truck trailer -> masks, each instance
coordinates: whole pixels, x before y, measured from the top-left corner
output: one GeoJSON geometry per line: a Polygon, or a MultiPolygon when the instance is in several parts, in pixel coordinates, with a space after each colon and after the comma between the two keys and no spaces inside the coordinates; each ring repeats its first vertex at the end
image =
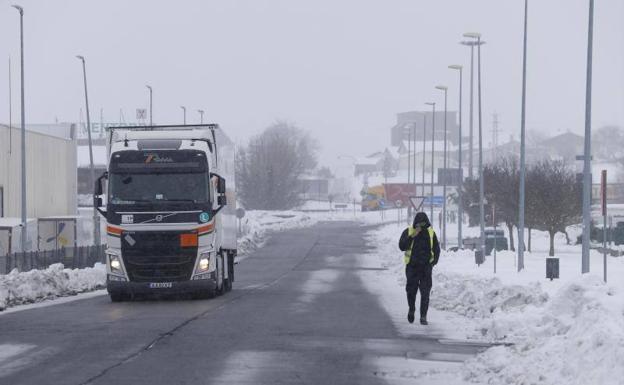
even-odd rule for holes
{"type": "Polygon", "coordinates": [[[234,261],[237,251],[235,172],[234,144],[216,124],[202,125],[126,127],[109,128],[107,136],[107,151],[109,159],[107,171],[95,182],[94,205],[106,220],[106,234],[107,289],[112,302],[133,298],[136,294],[190,294],[197,298],[211,297],[231,290],[234,279],[234,261]]]}

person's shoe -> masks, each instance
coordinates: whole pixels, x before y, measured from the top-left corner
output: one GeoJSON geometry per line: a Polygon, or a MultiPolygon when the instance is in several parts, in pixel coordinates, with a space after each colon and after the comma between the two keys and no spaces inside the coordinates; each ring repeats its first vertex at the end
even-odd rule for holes
{"type": "Polygon", "coordinates": [[[407,318],[409,323],[413,323],[415,319],[414,312],[415,314],[415,310],[413,309],[409,309],[407,318]]]}
{"type": "Polygon", "coordinates": [[[428,325],[427,319],[425,317],[421,317],[420,320],[420,324],[423,325],[428,325]]]}

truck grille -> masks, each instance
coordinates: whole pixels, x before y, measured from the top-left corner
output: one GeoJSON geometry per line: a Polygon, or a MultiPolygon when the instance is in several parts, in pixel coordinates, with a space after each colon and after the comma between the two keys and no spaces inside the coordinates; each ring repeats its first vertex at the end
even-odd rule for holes
{"type": "Polygon", "coordinates": [[[122,254],[129,280],[136,282],[169,282],[190,280],[192,274],[197,253],[197,247],[180,247],[180,236],[184,232],[169,231],[167,232],[122,232],[121,237],[122,254]]]}

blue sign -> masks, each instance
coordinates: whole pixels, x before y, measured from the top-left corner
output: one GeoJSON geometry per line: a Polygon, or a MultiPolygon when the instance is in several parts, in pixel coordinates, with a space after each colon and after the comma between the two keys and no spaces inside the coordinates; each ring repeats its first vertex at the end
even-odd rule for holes
{"type": "Polygon", "coordinates": [[[199,217],[200,222],[205,223],[209,221],[210,219],[210,215],[206,212],[202,212],[199,217]]]}
{"type": "Polygon", "coordinates": [[[427,196],[429,197],[425,197],[422,207],[427,207],[432,205],[435,206],[439,207],[443,206],[444,201],[444,197],[442,196],[432,196],[434,197],[427,196]]]}

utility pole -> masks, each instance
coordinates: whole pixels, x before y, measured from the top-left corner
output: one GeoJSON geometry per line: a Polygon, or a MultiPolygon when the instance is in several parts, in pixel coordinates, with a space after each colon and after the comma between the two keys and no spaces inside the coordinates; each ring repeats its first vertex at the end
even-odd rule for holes
{"type": "Polygon", "coordinates": [[[525,186],[526,164],[526,104],[526,89],[527,67],[527,41],[528,27],[527,23],[528,19],[528,0],[525,0],[523,51],[523,68],[522,91],[521,114],[521,137],[520,166],[519,205],[518,238],[518,259],[517,266],[518,272],[524,269],[524,238],[525,216],[525,186]]]}
{"type": "MultiPolygon", "coordinates": [[[[447,108],[447,104],[448,88],[445,86],[436,86],[436,89],[440,90],[444,92],[444,136],[443,164],[443,168],[445,176],[442,181],[443,185],[443,196],[442,219],[443,249],[446,249],[446,234],[446,210],[447,190],[447,186],[446,175],[448,167],[447,152],[447,117],[448,113],[447,108]]],[[[438,183],[440,178],[438,174],[438,183]]]]}
{"type": "Polygon", "coordinates": [[[149,106],[150,122],[150,126],[153,126],[153,90],[151,86],[150,85],[146,85],[146,87],[149,91],[149,106]]]}
{"type": "Polygon", "coordinates": [[[462,231],[463,219],[463,203],[462,199],[463,177],[462,148],[462,106],[463,84],[463,66],[459,65],[450,65],[449,69],[459,70],[459,146],[458,155],[460,178],[458,192],[458,247],[462,249],[463,243],[462,231]]]}
{"type": "MultiPolygon", "coordinates": [[[[85,58],[79,55],[75,57],[82,61],[85,96],[87,128],[89,146],[90,168],[90,183],[92,189],[95,185],[95,177],[92,142],[91,128],[90,113],[88,97],[88,93],[85,58]]],[[[99,214],[94,203],[93,212],[93,230],[94,244],[99,247],[101,243],[99,214]]]]}
{"type": "Polygon", "coordinates": [[[474,41],[463,41],[459,43],[470,47],[470,55],[471,60],[470,69],[470,100],[469,104],[470,108],[469,117],[469,162],[468,169],[469,173],[468,177],[473,180],[473,172],[474,168],[473,161],[474,148],[473,147],[474,141],[473,137],[474,115],[474,50],[474,46],[476,45],[474,41]]]}
{"type": "Polygon", "coordinates": [[[197,110],[200,115],[200,124],[204,124],[203,123],[204,110],[198,109],[200,110],[197,110]]]}
{"type": "Polygon", "coordinates": [[[589,17],[587,59],[586,96],[585,125],[584,149],[583,190],[583,223],[582,246],[582,273],[589,273],[590,269],[589,258],[589,253],[591,214],[591,123],[592,101],[592,62],[593,50],[594,0],[589,0],[589,17]]]}
{"type": "Polygon", "coordinates": [[[431,181],[430,204],[430,221],[432,225],[434,222],[433,211],[434,183],[434,178],[435,170],[434,166],[435,142],[435,108],[436,102],[429,102],[425,104],[432,106],[433,111],[432,114],[432,136],[431,159],[431,181]]]}
{"type": "Polygon", "coordinates": [[[183,111],[183,124],[186,125],[186,107],[184,106],[180,106],[180,107],[183,111]]]}
{"type": "Polygon", "coordinates": [[[498,155],[499,135],[500,130],[499,129],[499,115],[496,111],[492,116],[493,116],[492,130],[492,153],[494,160],[497,159],[498,155]]]}
{"type": "Polygon", "coordinates": [[[16,4],[12,6],[17,9],[20,15],[20,56],[21,78],[21,172],[21,223],[22,227],[21,232],[21,243],[22,253],[26,253],[27,239],[27,207],[26,184],[26,147],[25,143],[26,139],[25,118],[25,109],[24,62],[24,44],[23,21],[24,9],[16,4]]]}
{"type": "Polygon", "coordinates": [[[423,121],[424,119],[423,126],[423,154],[422,175],[422,195],[424,198],[425,194],[425,188],[426,158],[426,138],[427,122],[426,113],[424,113],[423,116],[423,121]]]}

